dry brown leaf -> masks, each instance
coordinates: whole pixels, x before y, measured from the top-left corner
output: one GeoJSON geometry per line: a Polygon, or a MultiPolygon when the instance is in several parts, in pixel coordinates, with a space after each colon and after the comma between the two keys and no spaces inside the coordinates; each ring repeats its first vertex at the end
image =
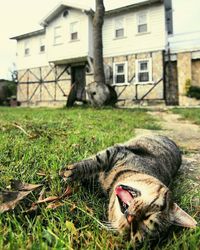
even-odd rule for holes
{"type": "Polygon", "coordinates": [[[41,184],[34,184],[22,183],[21,181],[17,180],[11,180],[11,189],[15,190],[16,191],[32,191],[43,185],[41,184]]]}
{"type": "Polygon", "coordinates": [[[60,197],[61,199],[69,196],[72,194],[72,190],[68,185],[65,191],[60,197]]]}
{"type": "Polygon", "coordinates": [[[39,201],[40,201],[44,199],[45,197],[45,191],[46,191],[45,187],[43,187],[39,194],[38,202],[39,201]]]}
{"type": "MultiPolygon", "coordinates": [[[[11,183],[11,189],[15,190],[13,191],[9,191],[1,192],[0,195],[0,211],[1,213],[14,209],[19,202],[20,201],[24,199],[27,195],[36,189],[42,186],[42,184],[34,184],[22,183],[21,181],[17,180],[12,180],[11,183]]],[[[50,209],[54,209],[60,206],[64,205],[64,204],[60,202],[60,200],[71,195],[72,191],[69,185],[61,196],[50,196],[46,198],[44,198],[45,192],[45,187],[40,191],[38,200],[31,205],[31,207],[25,212],[32,212],[37,210],[39,204],[48,203],[50,204],[46,207],[50,209]]]]}
{"type": "Polygon", "coordinates": [[[45,208],[50,209],[55,209],[64,205],[64,203],[58,202],[56,202],[52,203],[54,202],[51,203],[45,208]]]}
{"type": "Polygon", "coordinates": [[[19,202],[20,201],[26,197],[32,191],[5,191],[0,193],[0,212],[2,213],[11,210],[13,210],[19,202]]]}
{"type": "Polygon", "coordinates": [[[39,204],[48,202],[52,202],[60,199],[60,197],[56,196],[52,196],[48,197],[43,199],[44,200],[39,200],[33,204],[39,204]]]}
{"type": "Polygon", "coordinates": [[[29,214],[37,211],[38,207],[38,205],[33,203],[30,208],[25,211],[25,214],[29,214]]]}

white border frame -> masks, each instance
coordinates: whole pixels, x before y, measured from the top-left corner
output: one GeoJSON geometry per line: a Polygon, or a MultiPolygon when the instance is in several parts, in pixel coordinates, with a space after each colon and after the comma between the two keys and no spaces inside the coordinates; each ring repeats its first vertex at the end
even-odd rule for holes
{"type": "Polygon", "coordinates": [[[149,10],[141,10],[143,11],[139,11],[136,15],[136,33],[137,35],[141,35],[145,34],[150,33],[150,21],[149,14],[149,10]],[[147,17],[147,31],[143,32],[138,32],[139,18],[140,15],[145,13],[147,17]]]}
{"type": "Polygon", "coordinates": [[[142,59],[137,59],[135,62],[135,83],[138,84],[144,84],[153,83],[152,74],[153,76],[152,72],[153,74],[152,69],[153,71],[152,64],[152,58],[144,58],[142,59]],[[139,68],[138,69],[139,63],[140,62],[142,61],[148,61],[149,75],[149,81],[145,82],[140,82],[138,78],[139,68]]]}
{"type": "Polygon", "coordinates": [[[116,86],[120,86],[129,85],[128,80],[128,62],[126,61],[122,61],[124,62],[114,62],[113,65],[113,83],[112,85],[116,86]],[[125,75],[125,82],[123,83],[117,83],[115,82],[116,76],[116,65],[121,65],[119,64],[124,64],[124,68],[125,72],[124,71],[125,75]]]}

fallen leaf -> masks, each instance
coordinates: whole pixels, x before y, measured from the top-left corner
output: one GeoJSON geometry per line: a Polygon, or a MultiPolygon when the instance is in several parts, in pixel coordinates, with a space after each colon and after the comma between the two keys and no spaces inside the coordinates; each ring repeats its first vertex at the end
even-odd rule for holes
{"type": "Polygon", "coordinates": [[[52,202],[60,199],[60,197],[56,196],[52,196],[45,198],[41,200],[39,200],[33,204],[39,204],[48,202],[52,202]]]}
{"type": "Polygon", "coordinates": [[[64,203],[58,202],[56,202],[52,203],[54,202],[51,203],[45,208],[50,209],[55,209],[64,205],[64,203]]]}
{"type": "Polygon", "coordinates": [[[25,211],[24,213],[26,214],[30,214],[36,212],[38,208],[38,205],[33,203],[30,208],[25,211]]]}
{"type": "Polygon", "coordinates": [[[32,191],[5,191],[0,193],[0,212],[2,213],[11,210],[13,210],[19,202],[20,201],[26,197],[32,191]]]}
{"type": "Polygon", "coordinates": [[[32,191],[43,185],[41,184],[34,184],[22,183],[21,181],[17,180],[11,180],[11,189],[15,190],[16,191],[32,191]]]}
{"type": "Polygon", "coordinates": [[[45,187],[43,187],[39,194],[38,202],[39,201],[40,201],[44,199],[45,191],[46,191],[45,187]]]}
{"type": "Polygon", "coordinates": [[[65,191],[60,197],[61,199],[69,196],[72,194],[72,190],[68,185],[65,191]]]}

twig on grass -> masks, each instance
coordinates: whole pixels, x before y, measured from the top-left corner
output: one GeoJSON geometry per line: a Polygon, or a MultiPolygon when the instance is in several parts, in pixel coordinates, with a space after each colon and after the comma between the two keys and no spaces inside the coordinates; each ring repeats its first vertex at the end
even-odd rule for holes
{"type": "Polygon", "coordinates": [[[19,124],[14,123],[11,125],[19,129],[27,136],[28,136],[29,139],[33,139],[37,137],[37,135],[35,134],[32,135],[25,131],[25,129],[18,125],[19,124]]]}
{"type": "Polygon", "coordinates": [[[32,136],[28,133],[25,131],[25,129],[18,125],[19,124],[14,123],[11,125],[19,129],[26,135],[31,138],[32,136]]]}

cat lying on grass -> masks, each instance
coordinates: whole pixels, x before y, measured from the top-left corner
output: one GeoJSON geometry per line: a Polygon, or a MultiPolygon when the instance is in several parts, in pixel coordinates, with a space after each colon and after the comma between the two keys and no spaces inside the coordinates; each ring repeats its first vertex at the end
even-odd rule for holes
{"type": "Polygon", "coordinates": [[[172,195],[168,187],[181,164],[181,155],[180,151],[173,141],[166,137],[162,136],[145,136],[130,141],[124,144],[116,145],[96,154],[92,157],[68,166],[60,171],[61,177],[79,181],[81,180],[95,178],[102,190],[109,196],[108,213],[108,219],[112,228],[128,236],[132,242],[141,241],[147,236],[153,238],[157,237],[168,229],[171,224],[173,224],[184,227],[195,228],[197,224],[195,220],[180,208],[173,200],[172,195]]]}

